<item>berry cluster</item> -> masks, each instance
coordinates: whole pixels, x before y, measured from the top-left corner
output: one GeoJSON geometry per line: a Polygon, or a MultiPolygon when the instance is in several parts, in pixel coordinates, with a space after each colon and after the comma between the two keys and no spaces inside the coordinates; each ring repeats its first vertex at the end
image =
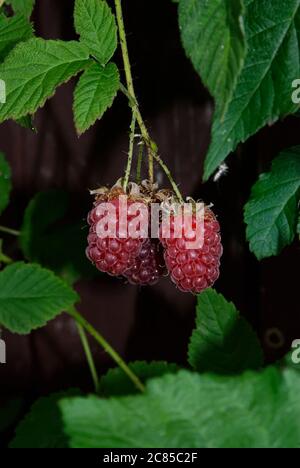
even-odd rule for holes
{"type": "Polygon", "coordinates": [[[114,276],[122,276],[127,279],[129,283],[137,285],[154,285],[163,275],[168,274],[180,290],[186,292],[198,293],[213,285],[219,275],[220,258],[222,254],[222,248],[219,223],[210,208],[205,207],[202,237],[203,241],[199,247],[191,248],[189,243],[195,239],[196,223],[196,214],[191,214],[190,232],[184,227],[182,213],[171,214],[169,232],[166,237],[163,228],[160,229],[160,239],[152,239],[141,235],[137,236],[128,235],[131,224],[135,222],[131,207],[137,201],[146,207],[148,227],[149,225],[149,203],[155,198],[156,202],[166,191],[161,191],[155,195],[141,191],[136,195],[129,195],[125,214],[127,227],[125,238],[121,233],[119,206],[119,197],[124,191],[119,186],[108,189],[98,191],[93,209],[88,216],[88,221],[90,228],[88,239],[87,256],[94,265],[101,271],[114,276]],[[100,210],[108,201],[114,205],[116,214],[115,233],[113,237],[108,236],[104,238],[97,236],[97,225],[104,215],[105,210],[100,210]],[[182,235],[178,238],[178,225],[181,229],[182,235]]]}

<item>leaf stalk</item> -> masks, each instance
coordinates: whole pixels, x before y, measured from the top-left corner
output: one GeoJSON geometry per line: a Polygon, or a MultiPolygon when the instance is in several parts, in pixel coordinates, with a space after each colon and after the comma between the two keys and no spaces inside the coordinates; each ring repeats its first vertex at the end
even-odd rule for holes
{"type": "Polygon", "coordinates": [[[74,318],[78,324],[82,326],[98,343],[116,363],[124,372],[128,377],[141,392],[145,392],[145,387],[138,377],[128,366],[122,358],[113,348],[106,340],[74,307],[67,310],[68,314],[74,318]]]}

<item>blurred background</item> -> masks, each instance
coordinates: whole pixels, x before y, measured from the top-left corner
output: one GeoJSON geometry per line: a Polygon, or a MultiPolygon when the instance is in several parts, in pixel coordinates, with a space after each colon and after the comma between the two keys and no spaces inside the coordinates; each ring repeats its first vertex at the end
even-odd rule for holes
{"type": "MultiPolygon", "coordinates": [[[[299,301],[297,288],[299,284],[299,243],[289,247],[278,257],[258,262],[248,249],[243,221],[243,207],[249,196],[251,187],[261,172],[269,169],[271,160],[282,149],[299,143],[299,118],[290,117],[262,131],[239,148],[236,153],[228,158],[229,173],[217,182],[202,183],[202,167],[209,143],[214,103],[181,48],[176,5],[169,0],[160,1],[159,9],[149,0],[128,0],[123,4],[135,85],[142,112],[152,135],[185,196],[191,196],[213,204],[221,224],[224,248],[220,278],[214,287],[232,301],[258,332],[268,362],[278,359],[289,349],[293,339],[300,337],[299,301]]],[[[36,134],[11,122],[0,125],[0,151],[4,152],[12,168],[14,189],[10,206],[2,217],[1,223],[17,229],[21,226],[24,209],[38,190],[63,189],[70,193],[70,208],[67,216],[76,220],[87,234],[86,215],[92,204],[88,189],[114,183],[123,173],[126,161],[130,115],[126,98],[119,94],[114,105],[96,125],[79,139],[76,134],[72,114],[72,95],[76,79],[58,89],[56,94],[35,116],[36,134]]],[[[179,292],[166,278],[154,287],[141,289],[107,276],[98,275],[94,278],[84,277],[75,285],[82,298],[79,308],[90,321],[122,355],[127,360],[166,360],[185,365],[187,345],[194,323],[196,297],[179,292]]],[[[11,396],[22,397],[20,408],[40,395],[71,386],[92,390],[92,384],[75,325],[70,318],[62,315],[42,329],[22,337],[3,332],[7,347],[7,365],[0,365],[1,401],[4,406],[11,396]]],[[[38,35],[47,39],[76,39],[72,23],[73,1],[44,0],[38,1],[32,18],[38,35]]],[[[91,341],[100,374],[113,365],[109,358],[91,341]]],[[[14,239],[4,237],[6,250],[14,259],[23,258],[14,239]]],[[[162,186],[169,186],[158,167],[155,174],[162,186]]],[[[121,57],[118,53],[114,59],[123,73],[121,57]]],[[[64,236],[62,242],[69,242],[64,236]]]]}

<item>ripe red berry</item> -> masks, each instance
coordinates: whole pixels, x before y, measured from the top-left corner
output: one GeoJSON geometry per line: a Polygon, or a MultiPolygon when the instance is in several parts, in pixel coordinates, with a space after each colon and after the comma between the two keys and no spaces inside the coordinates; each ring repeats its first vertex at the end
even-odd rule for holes
{"type": "MultiPolygon", "coordinates": [[[[87,256],[94,265],[101,271],[116,276],[123,275],[133,264],[137,256],[138,256],[145,241],[143,237],[139,236],[138,238],[128,235],[124,238],[121,234],[119,200],[119,196],[123,192],[112,189],[111,193],[100,197],[95,202],[94,207],[88,215],[88,221],[90,228],[88,239],[88,246],[86,252],[87,256]],[[115,222],[115,235],[109,235],[106,237],[99,237],[97,230],[98,223],[107,215],[107,211],[103,211],[99,210],[100,205],[107,202],[111,203],[115,208],[115,216],[109,220],[113,225],[115,222]]],[[[136,217],[136,213],[132,214],[130,207],[136,201],[128,198],[126,212],[121,215],[127,219],[128,233],[132,220],[136,217]]]]}
{"type": "Polygon", "coordinates": [[[166,271],[162,247],[160,243],[157,239],[147,239],[143,245],[138,256],[134,260],[130,268],[126,271],[124,275],[132,285],[153,285],[157,283],[159,279],[166,271]]]}
{"type": "MultiPolygon", "coordinates": [[[[188,248],[188,243],[192,240],[191,233],[185,233],[181,215],[170,215],[170,237],[165,239],[164,232],[161,232],[161,241],[165,249],[164,257],[166,265],[172,280],[178,287],[182,291],[186,292],[199,293],[205,289],[212,286],[217,279],[219,275],[220,258],[223,250],[221,245],[220,228],[219,224],[214,214],[209,208],[205,207],[204,222],[204,239],[202,247],[194,249],[188,248]],[[183,234],[181,238],[176,238],[174,231],[175,222],[180,227],[183,234]]],[[[196,217],[194,213],[192,216],[192,226],[195,230],[196,221],[196,217]]]]}

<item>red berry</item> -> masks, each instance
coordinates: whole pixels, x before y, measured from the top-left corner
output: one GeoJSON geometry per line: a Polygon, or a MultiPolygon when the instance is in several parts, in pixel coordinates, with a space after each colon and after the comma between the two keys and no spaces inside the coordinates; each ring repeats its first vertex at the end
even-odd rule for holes
{"type": "Polygon", "coordinates": [[[126,271],[124,275],[131,284],[140,285],[153,285],[157,283],[159,279],[166,271],[162,247],[159,241],[155,239],[147,239],[143,245],[139,254],[135,259],[130,268],[126,271]]]}
{"type": "MultiPolygon", "coordinates": [[[[203,244],[200,248],[192,249],[187,247],[193,237],[190,232],[185,233],[184,226],[181,216],[171,214],[170,218],[170,238],[164,238],[164,233],[162,229],[161,234],[161,241],[165,249],[164,257],[166,265],[171,277],[172,281],[177,285],[179,289],[185,292],[199,293],[205,289],[212,286],[219,276],[219,272],[220,258],[222,254],[222,249],[219,223],[213,213],[209,208],[205,207],[204,222],[204,239],[203,244]],[[176,238],[174,228],[175,224],[181,228],[182,238],[176,238]]],[[[192,225],[195,229],[196,221],[196,215],[192,214],[192,225]]]]}
{"type": "MultiPolygon", "coordinates": [[[[136,258],[140,253],[145,240],[142,236],[135,238],[128,235],[124,238],[121,234],[119,203],[118,192],[114,195],[108,195],[101,197],[95,202],[94,207],[88,215],[88,222],[90,226],[90,232],[88,236],[88,246],[86,250],[86,254],[90,261],[101,271],[116,276],[123,275],[134,263],[136,258]],[[99,237],[97,233],[97,224],[107,215],[107,211],[103,210],[102,212],[98,209],[102,203],[107,203],[108,201],[116,208],[115,215],[111,214],[112,218],[109,218],[112,223],[115,221],[116,230],[115,235],[108,235],[108,237],[99,237]]],[[[131,214],[130,207],[135,201],[127,198],[127,212],[122,214],[127,218],[127,225],[129,230],[131,221],[136,217],[136,213],[131,214]]]]}

